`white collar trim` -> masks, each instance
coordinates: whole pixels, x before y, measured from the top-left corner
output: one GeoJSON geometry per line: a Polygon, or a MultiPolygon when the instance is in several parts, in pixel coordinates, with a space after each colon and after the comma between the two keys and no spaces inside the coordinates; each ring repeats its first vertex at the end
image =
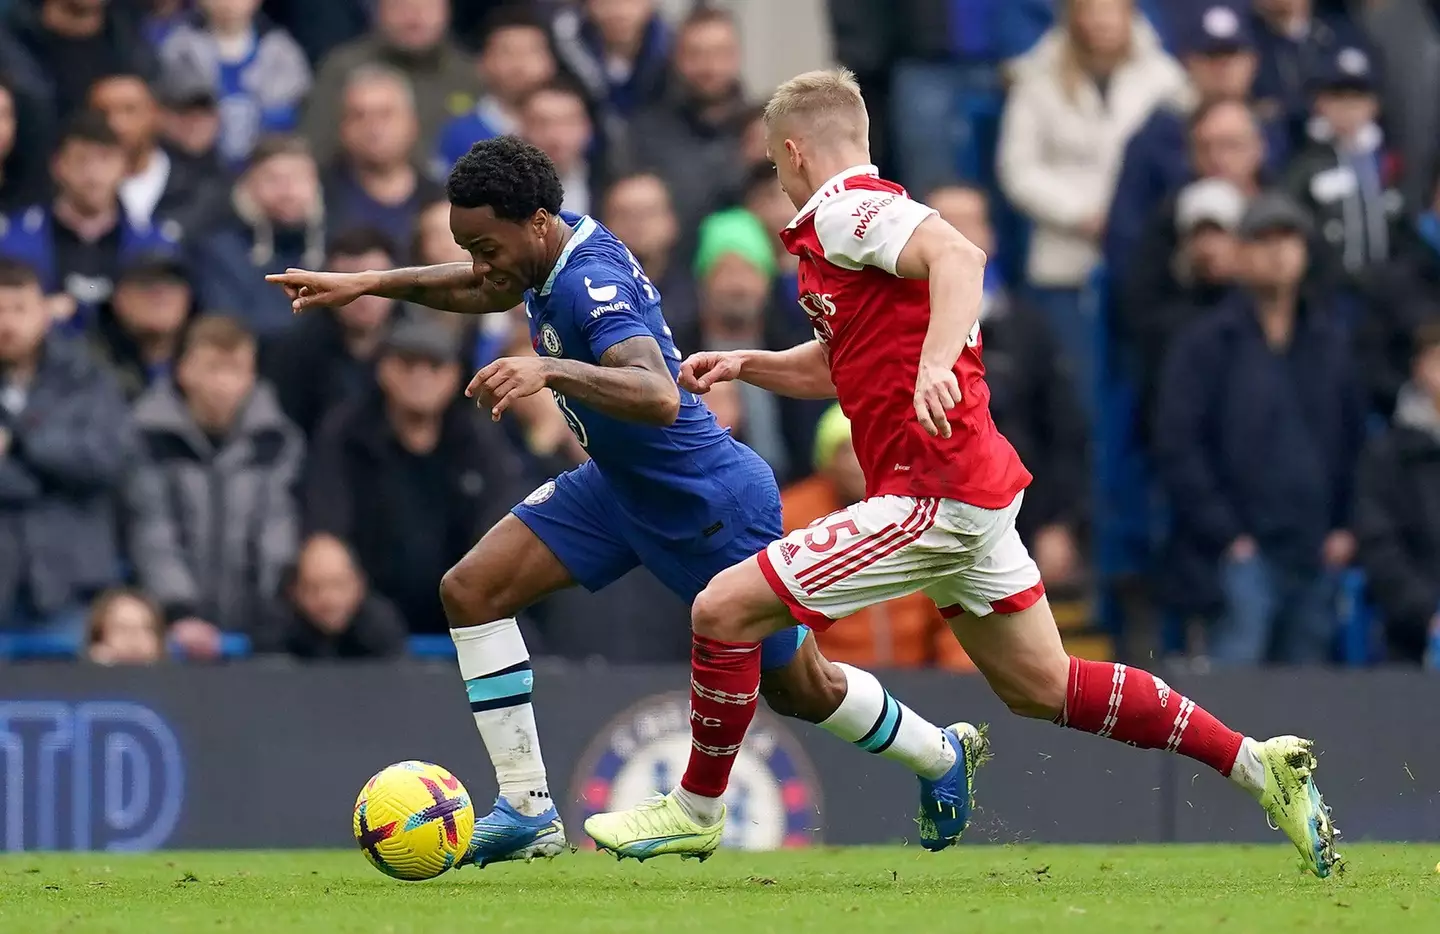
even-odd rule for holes
{"type": "Polygon", "coordinates": [[[818,189],[792,221],[787,225],[787,229],[794,228],[809,215],[815,211],[823,200],[836,194],[843,190],[845,181],[858,176],[879,176],[878,168],[871,164],[851,166],[829,179],[818,189]]]}
{"type": "Polygon", "coordinates": [[[542,296],[548,296],[551,292],[557,278],[568,262],[573,251],[595,232],[596,225],[592,218],[587,215],[581,217],[573,229],[574,233],[564,248],[550,274],[539,293],[542,296]]]}

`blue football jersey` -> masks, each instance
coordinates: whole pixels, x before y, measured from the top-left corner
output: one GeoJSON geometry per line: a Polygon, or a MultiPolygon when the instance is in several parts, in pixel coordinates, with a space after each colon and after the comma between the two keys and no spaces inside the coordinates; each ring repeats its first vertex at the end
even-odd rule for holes
{"type": "MultiPolygon", "coordinates": [[[[572,431],[598,467],[627,515],[644,531],[687,548],[705,550],[723,545],[737,532],[741,517],[776,502],[774,474],[760,457],[730,437],[697,395],[681,390],[679,416],[671,426],[660,427],[619,420],[555,392],[555,398],[572,431]]],[[[538,353],[598,365],[603,354],[616,344],[641,335],[656,340],[674,378],[678,378],[681,355],[662,316],[660,295],[626,246],[594,219],[565,212],[560,217],[575,230],[545,284],[525,294],[532,343],[538,353]]]]}

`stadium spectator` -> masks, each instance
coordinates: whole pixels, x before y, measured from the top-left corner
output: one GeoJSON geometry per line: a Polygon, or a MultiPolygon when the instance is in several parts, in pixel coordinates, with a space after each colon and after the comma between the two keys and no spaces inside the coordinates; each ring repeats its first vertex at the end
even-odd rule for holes
{"type": "Polygon", "coordinates": [[[1177,63],[1163,51],[1153,29],[1134,13],[1130,0],[1068,0],[1063,19],[1016,67],[1017,77],[1003,116],[997,162],[1000,183],[1010,200],[1034,222],[1026,273],[1037,305],[1044,312],[1076,376],[1078,390],[1089,403],[1094,389],[1094,323],[1083,314],[1078,293],[1099,261],[1104,226],[1127,141],[1157,106],[1184,93],[1184,75],[1177,63]]]}
{"type": "Polygon", "coordinates": [[[320,62],[336,47],[362,36],[370,27],[375,4],[370,0],[264,0],[264,11],[290,33],[304,50],[310,63],[320,62]]]}
{"type": "Polygon", "coordinates": [[[412,156],[416,164],[429,165],[440,131],[453,118],[474,108],[481,90],[473,60],[449,38],[450,0],[375,0],[374,28],[369,34],[332,50],[322,63],[304,113],[303,132],[322,164],[328,164],[340,151],[339,134],[345,89],[350,74],[363,65],[383,65],[400,70],[411,80],[420,125],[412,156]]]}
{"type": "Polygon", "coordinates": [[[626,119],[664,96],[669,72],[671,35],[653,0],[582,0],[579,4],[563,6],[555,16],[552,28],[555,51],[560,67],[582,86],[590,106],[600,116],[606,135],[613,144],[612,123],[626,119]]]}
{"type": "Polygon", "coordinates": [[[1401,389],[1390,428],[1367,445],[1357,470],[1355,520],[1359,562],[1366,572],[1369,596],[1379,608],[1391,660],[1419,663],[1430,639],[1440,633],[1440,326],[1434,318],[1416,330],[1412,377],[1401,389]]]}
{"type": "MultiPolygon", "coordinates": [[[[1260,125],[1252,110],[1240,100],[1224,99],[1203,106],[1192,116],[1190,134],[1191,158],[1197,180],[1219,180],[1231,184],[1247,202],[1260,192],[1265,179],[1265,148],[1260,125]]],[[[1179,254],[1184,227],[1179,216],[1180,197],[1176,194],[1166,197],[1154,208],[1122,269],[1124,278],[1114,279],[1118,317],[1125,323],[1145,319],[1158,308],[1174,304],[1184,296],[1185,289],[1173,260],[1179,254]]]]}
{"type": "MultiPolygon", "coordinates": [[[[366,227],[382,231],[393,243],[408,246],[420,208],[444,196],[441,187],[423,175],[412,158],[418,130],[414,92],[406,76],[398,70],[382,66],[365,66],[352,71],[346,83],[341,122],[341,154],[325,176],[324,185],[327,228],[338,231],[366,227]]],[[[406,262],[407,255],[396,258],[406,262]]]]}
{"type": "MultiPolygon", "coordinates": [[[[373,380],[375,359],[399,306],[385,297],[365,296],[339,309],[315,309],[306,313],[265,342],[261,358],[261,371],[275,389],[280,407],[310,440],[326,415],[346,401],[364,393],[373,380]]],[[[371,228],[359,228],[336,235],[328,250],[324,268],[339,272],[354,272],[395,267],[394,248],[382,232],[371,228]]]]}
{"type": "Polygon", "coordinates": [[[747,443],[744,436],[744,412],[737,380],[714,385],[701,399],[721,427],[743,443],[747,443]]]}
{"type": "Polygon", "coordinates": [[[294,494],[304,458],[304,442],[297,428],[284,417],[269,386],[255,379],[256,337],[236,318],[208,315],[197,318],[187,333],[172,378],[158,383],[137,402],[134,415],[147,456],[127,481],[126,498],[129,550],[140,586],[163,606],[173,638],[185,656],[202,659],[216,657],[219,631],[248,633],[280,587],[281,577],[297,552],[299,520],[294,494]]]}
{"type": "MultiPolygon", "coordinates": [[[[846,618],[845,623],[815,634],[818,646],[829,660],[869,668],[937,667],[953,670],[975,670],[932,601],[920,592],[873,606],[846,618]]],[[[837,405],[832,405],[820,420],[813,443],[814,475],[782,490],[783,525],[786,533],[805,527],[864,498],[865,481],[852,446],[850,424],[837,405]]]]}
{"type": "MultiPolygon", "coordinates": [[[[1148,437],[1154,414],[1155,395],[1165,357],[1176,335],[1191,323],[1207,317],[1228,300],[1237,282],[1240,243],[1237,234],[1246,209],[1247,195],[1225,178],[1204,178],[1183,188],[1175,200],[1172,231],[1177,244],[1161,272],[1137,266],[1128,288],[1116,301],[1116,330],[1136,371],[1141,419],[1139,427],[1142,437],[1148,437]]],[[[1147,251],[1146,262],[1158,261],[1158,251],[1147,251]]]]}
{"type": "Polygon", "coordinates": [[[14,214],[0,231],[0,254],[23,260],[38,271],[53,318],[79,327],[89,322],[100,305],[109,299],[123,259],[144,252],[175,252],[179,232],[172,224],[136,225],[121,209],[119,193],[126,169],[125,153],[102,115],[83,111],[68,125],[50,162],[55,194],[49,205],[34,205],[14,214]]]}
{"type": "Polygon", "coordinates": [[[694,328],[698,315],[695,282],[691,271],[676,253],[680,230],[668,189],[659,175],[640,173],[617,179],[606,192],[600,219],[626,246],[636,258],[644,272],[661,294],[663,311],[668,324],[676,333],[685,333],[694,328]]]}
{"type": "Polygon", "coordinates": [[[194,296],[186,268],[172,256],[158,255],[137,257],[123,268],[110,302],[102,308],[86,331],[92,356],[110,369],[127,400],[133,402],[157,381],[169,376],[184,328],[194,311],[194,296]]]}
{"type": "Polygon", "coordinates": [[[353,546],[372,585],[398,607],[411,632],[444,633],[448,629],[436,582],[519,497],[520,464],[498,428],[461,395],[460,345],[451,331],[431,321],[419,320],[398,324],[387,338],[377,368],[377,387],[334,413],[321,428],[311,455],[304,495],[307,529],[332,533],[353,546]]]}
{"type": "Polygon", "coordinates": [[[740,150],[741,158],[748,171],[752,171],[762,166],[768,168],[770,163],[764,118],[764,104],[753,104],[749,107],[740,138],[740,150]]]}
{"type": "Polygon", "coordinates": [[[1386,153],[1384,135],[1379,124],[1379,102],[1375,90],[1375,76],[1369,56],[1359,48],[1346,46],[1321,65],[1313,76],[1313,116],[1307,124],[1310,141],[1296,153],[1286,171],[1283,187],[1315,216],[1318,234],[1333,255],[1326,263],[1344,270],[1353,279],[1391,256],[1395,225],[1402,217],[1403,199],[1398,188],[1397,164],[1386,153]]]}
{"type": "Polygon", "coordinates": [[[561,83],[554,83],[538,88],[527,97],[521,107],[521,136],[528,142],[545,152],[555,164],[564,189],[563,210],[586,215],[597,205],[605,186],[607,160],[602,152],[597,155],[593,126],[582,97],[576,89],[561,83]]]}
{"type": "Polygon", "coordinates": [[[1043,316],[1003,280],[1002,265],[995,261],[996,241],[985,193],[973,187],[948,186],[932,192],[925,200],[940,216],[992,257],[987,267],[980,323],[991,413],[998,428],[1013,445],[1035,479],[1027,490],[1017,527],[1050,590],[1057,593],[1078,584],[1083,570],[1081,548],[1088,526],[1089,501],[1086,421],[1076,402],[1073,380],[1063,366],[1053,337],[1043,316]]]}
{"type": "Polygon", "coordinates": [[[260,139],[269,134],[292,131],[297,125],[300,107],[311,87],[312,74],[306,57],[294,38],[258,11],[260,0],[198,0],[199,12],[188,22],[176,28],[160,48],[161,63],[168,79],[208,88],[218,100],[220,120],[218,151],[223,162],[232,169],[242,168],[260,139]]]}
{"type": "Polygon", "coordinates": [[[679,256],[692,257],[695,247],[694,233],[704,218],[722,207],[741,185],[746,167],[740,153],[743,134],[750,117],[740,80],[741,52],[738,28],[730,12],[702,6],[690,15],[678,28],[673,57],[674,78],[664,99],[635,113],[629,131],[629,164],[636,169],[656,174],[666,182],[681,231],[679,256]]]}
{"type": "Polygon", "coordinates": [[[101,76],[129,72],[152,77],[157,67],[153,52],[124,10],[106,0],[76,3],[72,0],[36,0],[11,4],[3,28],[9,40],[0,44],[6,73],[35,96],[42,107],[62,121],[84,108],[89,89],[101,76]]]}
{"type": "Polygon", "coordinates": [[[141,229],[170,221],[178,223],[183,233],[202,229],[224,210],[225,189],[221,178],[188,160],[173,158],[159,140],[161,111],[148,83],[137,75],[112,75],[101,79],[91,90],[90,106],[103,114],[124,151],[126,162],[126,175],[119,188],[119,198],[130,226],[141,229]]]}
{"type": "Polygon", "coordinates": [[[1154,432],[1159,471],[1169,496],[1173,524],[1167,596],[1175,610],[1211,616],[1208,637],[1209,654],[1221,664],[1318,663],[1328,660],[1336,623],[1333,585],[1328,573],[1346,565],[1354,554],[1354,538],[1348,530],[1355,459],[1364,435],[1360,393],[1345,335],[1328,293],[1303,290],[1310,222],[1303,209],[1281,194],[1267,194],[1250,204],[1241,227],[1240,278],[1244,288],[1210,315],[1183,330],[1164,365],[1154,432]]]}
{"type": "Polygon", "coordinates": [[[217,96],[207,84],[165,78],[157,90],[157,97],[161,105],[161,135],[173,158],[183,159],[208,176],[221,180],[226,173],[220,158],[218,144],[221,122],[217,96]]]}
{"type": "MultiPolygon", "coordinates": [[[[1190,116],[1219,101],[1249,101],[1258,61],[1249,18],[1236,3],[1210,4],[1201,3],[1181,9],[1176,50],[1189,77],[1189,92],[1184,99],[1159,106],[1128,143],[1106,226],[1105,254],[1108,271],[1115,281],[1125,281],[1127,268],[1159,203],[1199,175],[1192,159],[1190,116]]],[[[1289,154],[1288,126],[1282,120],[1262,120],[1266,164],[1272,169],[1282,168],[1289,154]]]]}
{"type": "Polygon", "coordinates": [[[329,534],[317,534],[305,543],[280,597],[270,607],[251,644],[257,653],[283,652],[302,659],[322,659],[385,658],[400,655],[405,648],[406,626],[398,611],[388,600],[370,591],[353,553],[344,543],[329,534]]]}
{"type": "Polygon", "coordinates": [[[160,607],[141,591],[126,588],[107,590],[95,599],[90,608],[87,622],[85,658],[92,663],[106,666],[125,665],[153,665],[164,659],[164,620],[160,607]]]}
{"type": "MultiPolygon", "coordinates": [[[[776,317],[770,314],[772,282],[776,267],[770,235],[755,216],[737,207],[711,216],[701,226],[694,268],[699,285],[699,313],[694,332],[676,334],[677,346],[686,348],[686,352],[723,351],[773,345],[766,327],[776,317]]],[[[789,449],[786,444],[780,397],[747,383],[739,386],[740,417],[745,442],[771,465],[778,477],[790,477],[789,449]]]]}
{"type": "Polygon", "coordinates": [[[194,0],[139,0],[139,21],[140,33],[151,47],[157,50],[161,48],[168,37],[178,28],[187,23],[193,12],[194,0]]]}
{"type": "MultiPolygon", "coordinates": [[[[751,168],[742,191],[741,205],[761,220],[766,230],[771,232],[777,260],[773,301],[777,317],[772,323],[778,340],[793,344],[802,343],[812,338],[812,326],[799,302],[799,284],[798,280],[799,258],[787,250],[779,235],[795,216],[795,209],[781,185],[774,169],[767,161],[751,168]]],[[[807,431],[804,436],[809,437],[814,431],[807,431]]],[[[819,417],[822,411],[816,410],[815,417],[819,417]]]]}
{"type": "Polygon", "coordinates": [[[283,292],[266,283],[263,276],[292,267],[318,268],[324,259],[325,232],[323,203],[316,165],[306,140],[292,136],[267,137],[258,144],[249,166],[232,190],[230,208],[224,220],[195,244],[194,269],[203,307],[243,316],[250,328],[263,336],[290,326],[292,309],[283,292]]]}
{"type": "MultiPolygon", "coordinates": [[[[44,200],[45,165],[53,132],[53,115],[45,113],[20,86],[6,80],[0,68],[0,214],[44,200]],[[22,139],[26,141],[24,145],[16,145],[22,139]]],[[[0,62],[5,53],[0,48],[0,62]]]]}
{"type": "Polygon", "coordinates": [[[1398,238],[1396,259],[1372,271],[1364,314],[1357,328],[1357,349],[1368,388],[1370,409],[1374,413],[1393,413],[1401,387],[1412,378],[1413,340],[1416,330],[1431,317],[1440,317],[1440,178],[1432,183],[1431,200],[1412,222],[1413,226],[1406,236],[1398,238]]]}
{"type": "MultiPolygon", "coordinates": [[[[514,417],[503,419],[500,424],[516,449],[527,455],[527,476],[550,477],[583,461],[586,456],[550,393],[538,393],[515,402],[510,410],[514,417]]],[[[418,306],[404,306],[407,317],[433,319],[459,335],[462,355],[473,369],[479,370],[501,356],[534,355],[525,307],[521,305],[504,314],[490,314],[476,317],[450,314],[418,306]]],[[[430,265],[470,261],[469,253],[456,244],[449,225],[450,205],[447,200],[434,203],[421,213],[414,245],[418,265],[430,265]]]]}
{"type": "Polygon", "coordinates": [[[502,135],[514,135],[520,132],[520,105],[533,90],[555,80],[556,66],[544,23],[525,7],[508,6],[495,11],[486,22],[478,60],[479,74],[485,91],[472,111],[456,117],[446,124],[440,135],[435,166],[437,176],[445,175],[459,158],[476,142],[502,135]]]}
{"type": "Polygon", "coordinates": [[[1424,205],[1430,200],[1433,175],[1440,162],[1440,109],[1431,105],[1440,95],[1440,60],[1434,55],[1440,38],[1440,6],[1433,0],[1379,0],[1358,4],[1354,15],[1373,47],[1375,59],[1385,65],[1379,76],[1378,88],[1386,133],[1403,171],[1400,180],[1405,201],[1412,206],[1424,205]]]}
{"type": "Polygon", "coordinates": [[[37,272],[19,261],[0,259],[0,626],[73,638],[78,649],[84,626],[85,607],[93,595],[119,582],[120,562],[115,520],[116,494],[135,450],[132,424],[121,393],[105,371],[94,364],[77,343],[50,331],[50,316],[37,272]]]}
{"type": "Polygon", "coordinates": [[[1323,14],[1315,10],[1313,0],[1253,0],[1254,30],[1260,57],[1254,92],[1263,112],[1283,118],[1290,126],[1290,138],[1304,140],[1309,116],[1313,82],[1344,46],[1364,47],[1352,23],[1340,15],[1323,14]]]}

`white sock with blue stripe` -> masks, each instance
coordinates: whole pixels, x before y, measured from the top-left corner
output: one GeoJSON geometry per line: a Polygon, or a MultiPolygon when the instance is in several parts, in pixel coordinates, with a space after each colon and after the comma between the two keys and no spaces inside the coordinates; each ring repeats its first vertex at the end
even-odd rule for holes
{"type": "Polygon", "coordinates": [[[531,701],[533,678],[528,652],[516,620],[512,618],[451,631],[474,720],[494,766],[500,794],[523,815],[538,816],[552,807],[531,701]]]}
{"type": "Polygon", "coordinates": [[[902,763],[922,778],[937,779],[946,774],[956,761],[956,751],[946,739],[942,730],[893,698],[873,675],[866,671],[841,663],[836,663],[847,678],[847,693],[837,710],[818,726],[870,753],[902,763]]]}

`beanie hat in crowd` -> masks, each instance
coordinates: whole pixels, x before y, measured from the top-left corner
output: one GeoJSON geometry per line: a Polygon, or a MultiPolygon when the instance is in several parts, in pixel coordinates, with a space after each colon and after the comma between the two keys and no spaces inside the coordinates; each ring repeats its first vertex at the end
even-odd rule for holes
{"type": "Polygon", "coordinates": [[[773,239],[757,216],[742,208],[733,208],[710,215],[700,224],[694,268],[697,278],[702,280],[707,277],[722,256],[734,254],[744,259],[768,277],[773,277],[777,271],[773,239]]]}
{"type": "Polygon", "coordinates": [[[813,452],[814,466],[817,470],[824,470],[833,459],[840,446],[851,439],[851,425],[838,404],[829,408],[820,419],[817,425],[813,452]]]}

